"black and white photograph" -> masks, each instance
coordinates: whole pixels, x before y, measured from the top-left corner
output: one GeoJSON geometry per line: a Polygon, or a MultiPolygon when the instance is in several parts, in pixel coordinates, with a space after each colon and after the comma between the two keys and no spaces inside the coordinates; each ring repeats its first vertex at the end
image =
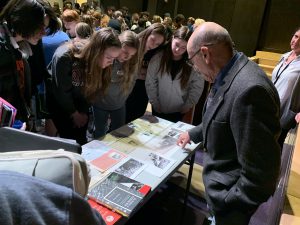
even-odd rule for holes
{"type": "Polygon", "coordinates": [[[167,159],[154,153],[150,153],[149,156],[153,163],[153,165],[161,169],[164,169],[170,162],[171,161],[167,159]]]}
{"type": "Polygon", "coordinates": [[[145,169],[147,172],[158,177],[161,177],[164,173],[165,175],[166,171],[170,169],[171,167],[175,162],[173,159],[164,155],[159,154],[153,151],[150,151],[146,149],[137,149],[132,153],[136,159],[137,159],[145,163],[147,166],[145,169]]]}
{"type": "Polygon", "coordinates": [[[134,178],[142,171],[143,171],[146,166],[145,163],[132,158],[129,158],[128,160],[124,162],[121,166],[116,169],[115,168],[115,172],[119,173],[120,174],[130,178],[134,178]]]}

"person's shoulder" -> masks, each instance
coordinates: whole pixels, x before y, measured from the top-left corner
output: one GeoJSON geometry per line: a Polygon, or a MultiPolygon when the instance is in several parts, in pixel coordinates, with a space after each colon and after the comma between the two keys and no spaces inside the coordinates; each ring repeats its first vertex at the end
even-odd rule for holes
{"type": "Polygon", "coordinates": [[[285,58],[289,56],[290,55],[292,51],[288,51],[290,52],[287,52],[283,54],[282,54],[281,58],[285,58]]]}
{"type": "Polygon", "coordinates": [[[59,38],[64,40],[69,41],[70,39],[70,38],[66,32],[59,30],[61,31],[59,31],[56,33],[59,38]]]}
{"type": "MultiPolygon", "coordinates": [[[[259,80],[265,80],[267,77],[265,73],[258,65],[258,64],[249,59],[247,56],[242,53],[238,60],[236,62],[235,66],[239,68],[238,74],[241,74],[240,79],[245,80],[243,81],[248,80],[248,82],[254,81],[258,79],[259,80]]],[[[247,85],[247,82],[245,82],[245,85],[247,85]]]]}
{"type": "Polygon", "coordinates": [[[152,59],[156,61],[160,60],[158,61],[160,61],[163,55],[163,50],[159,50],[154,52],[153,53],[152,59]]]}
{"type": "Polygon", "coordinates": [[[67,40],[67,41],[71,39],[69,38],[68,34],[61,30],[58,31],[51,35],[47,35],[43,37],[42,36],[43,43],[44,41],[51,42],[56,42],[58,40],[67,40]]]}
{"type": "Polygon", "coordinates": [[[59,45],[54,54],[55,57],[65,57],[63,56],[67,57],[69,56],[70,48],[71,44],[72,45],[71,41],[73,40],[70,40],[70,41],[62,43],[63,44],[59,45]]]}
{"type": "Polygon", "coordinates": [[[240,59],[238,59],[235,66],[236,66],[238,70],[236,75],[234,76],[232,86],[235,87],[240,90],[248,90],[258,86],[263,87],[267,90],[273,92],[276,90],[272,82],[267,76],[265,72],[254,62],[248,59],[248,57],[243,54],[240,59]]]}

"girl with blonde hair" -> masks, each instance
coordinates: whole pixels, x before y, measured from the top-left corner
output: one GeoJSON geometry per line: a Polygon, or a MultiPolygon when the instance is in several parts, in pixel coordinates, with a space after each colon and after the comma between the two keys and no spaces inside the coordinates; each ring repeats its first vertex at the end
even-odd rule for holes
{"type": "Polygon", "coordinates": [[[200,18],[197,18],[194,23],[193,26],[193,30],[194,30],[203,23],[205,22],[205,20],[200,18]]]}

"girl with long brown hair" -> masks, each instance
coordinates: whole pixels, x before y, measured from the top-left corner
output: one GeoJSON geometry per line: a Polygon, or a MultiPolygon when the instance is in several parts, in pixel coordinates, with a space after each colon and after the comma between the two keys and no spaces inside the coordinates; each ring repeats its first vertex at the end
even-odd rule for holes
{"type": "Polygon", "coordinates": [[[64,138],[69,138],[74,139],[80,144],[87,143],[86,134],[88,119],[88,114],[90,103],[94,101],[97,93],[104,93],[111,79],[111,66],[114,60],[120,55],[121,44],[116,33],[111,28],[104,28],[99,31],[94,33],[88,42],[82,49],[75,51],[76,46],[81,46],[72,41],[58,48],[55,53],[52,60],[53,95],[53,100],[51,104],[53,120],[60,136],[64,138]]]}
{"type": "Polygon", "coordinates": [[[155,23],[150,25],[147,29],[138,34],[139,39],[140,41],[140,45],[138,53],[139,57],[138,74],[136,82],[134,87],[126,102],[126,121],[127,123],[137,118],[141,117],[145,113],[148,102],[148,98],[145,87],[145,81],[147,70],[148,64],[153,55],[155,54],[159,47],[163,45],[166,39],[166,30],[165,26],[160,23],[155,23]]]}
{"type": "Polygon", "coordinates": [[[185,61],[188,59],[187,48],[187,43],[192,33],[185,25],[176,30],[171,40],[164,49],[152,58],[148,67],[146,79],[146,88],[149,99],[152,106],[152,114],[159,117],[175,122],[182,120],[184,114],[190,110],[198,101],[204,88],[204,81],[200,75],[185,61]]]}

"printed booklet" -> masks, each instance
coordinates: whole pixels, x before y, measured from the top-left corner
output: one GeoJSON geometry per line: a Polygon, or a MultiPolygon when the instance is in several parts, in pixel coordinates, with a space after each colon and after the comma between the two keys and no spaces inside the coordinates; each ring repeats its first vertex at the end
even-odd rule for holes
{"type": "Polygon", "coordinates": [[[112,172],[105,178],[90,189],[88,193],[88,197],[93,200],[127,217],[136,209],[138,205],[149,192],[150,192],[151,188],[150,186],[143,184],[137,181],[122,175],[115,172],[112,172]]]}
{"type": "Polygon", "coordinates": [[[99,171],[104,172],[113,166],[118,163],[123,159],[126,158],[127,155],[123,153],[113,149],[112,149],[105,153],[101,156],[89,162],[94,166],[99,170],[99,171]]]}
{"type": "Polygon", "coordinates": [[[101,205],[94,201],[90,199],[88,201],[91,207],[97,211],[99,212],[106,224],[107,225],[112,225],[114,224],[122,218],[123,217],[119,214],[109,209],[102,205],[101,205]]]}

